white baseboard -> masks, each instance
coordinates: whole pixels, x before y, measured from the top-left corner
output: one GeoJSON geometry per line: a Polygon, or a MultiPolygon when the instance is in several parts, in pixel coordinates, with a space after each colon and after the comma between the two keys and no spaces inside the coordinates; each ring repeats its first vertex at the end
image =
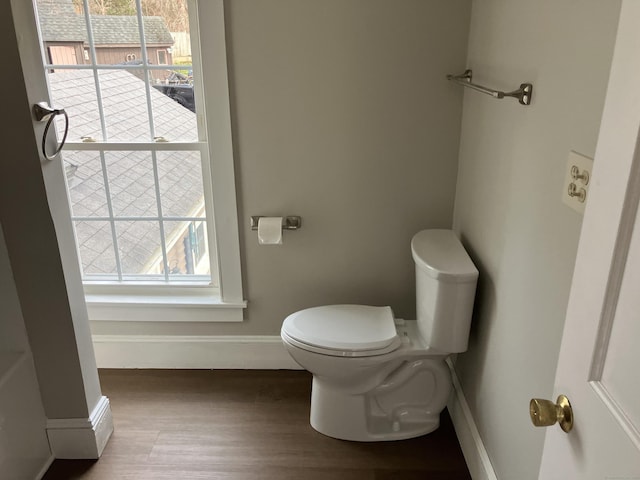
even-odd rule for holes
{"type": "Polygon", "coordinates": [[[153,335],[92,335],[98,368],[154,368],[177,369],[300,369],[287,352],[279,336],[175,336],[153,335]]]}
{"type": "Polygon", "coordinates": [[[42,467],[38,474],[36,475],[35,480],[41,480],[47,472],[50,467],[56,458],[52,455],[49,456],[49,457],[42,467]]]}
{"type": "Polygon", "coordinates": [[[447,362],[451,371],[453,383],[453,392],[450,400],[447,406],[468,468],[473,480],[498,480],[485,447],[466,399],[452,362],[448,358],[447,362]]]}
{"type": "Polygon", "coordinates": [[[108,397],[102,396],[93,410],[89,418],[48,419],[46,427],[50,446],[53,456],[58,459],[96,459],[100,457],[113,431],[113,420],[108,397]]]}

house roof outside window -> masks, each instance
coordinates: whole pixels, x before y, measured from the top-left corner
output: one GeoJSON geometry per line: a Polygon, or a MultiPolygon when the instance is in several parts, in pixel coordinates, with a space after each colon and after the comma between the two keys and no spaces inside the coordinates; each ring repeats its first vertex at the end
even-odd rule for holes
{"type": "MultiPolygon", "coordinates": [[[[84,17],[76,12],[71,0],[37,0],[38,14],[40,20],[43,42],[87,42],[87,34],[84,17]]],[[[135,45],[140,43],[139,30],[136,16],[90,15],[95,45],[135,45]]],[[[144,16],[143,20],[146,42],[150,45],[172,45],[174,41],[163,19],[156,16],[144,16]]]]}

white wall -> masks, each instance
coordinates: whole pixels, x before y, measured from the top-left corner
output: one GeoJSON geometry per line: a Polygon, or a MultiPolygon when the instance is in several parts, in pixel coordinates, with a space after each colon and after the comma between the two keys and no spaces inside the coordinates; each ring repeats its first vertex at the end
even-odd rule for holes
{"type": "Polygon", "coordinates": [[[526,81],[534,83],[534,102],[527,108],[510,99],[498,101],[472,91],[465,92],[454,225],[481,271],[469,352],[458,357],[457,370],[465,395],[499,479],[537,479],[545,430],[531,427],[527,407],[531,397],[552,398],[554,377],[582,217],[560,202],[568,152],[573,149],[590,157],[594,154],[621,2],[617,1],[542,0],[537,2],[486,0],[473,2],[468,62],[476,82],[506,90],[526,81]]]}
{"type": "Polygon", "coordinates": [[[390,304],[400,317],[414,316],[414,277],[409,245],[411,235],[423,228],[450,227],[452,219],[461,115],[462,92],[444,80],[447,73],[464,69],[470,8],[469,0],[436,1],[340,0],[236,0],[225,3],[226,13],[235,155],[245,295],[249,303],[243,324],[125,324],[93,322],[92,331],[99,334],[278,335],[282,319],[298,309],[330,303],[390,304]],[[256,233],[248,229],[250,215],[302,215],[303,229],[285,234],[283,247],[258,247],[256,233]]]}

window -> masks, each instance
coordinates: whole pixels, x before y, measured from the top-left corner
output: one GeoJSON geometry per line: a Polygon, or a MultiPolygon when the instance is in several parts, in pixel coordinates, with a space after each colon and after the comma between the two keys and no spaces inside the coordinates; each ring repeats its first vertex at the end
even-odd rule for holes
{"type": "Polygon", "coordinates": [[[221,0],[198,3],[191,0],[160,2],[153,0],[104,1],[86,0],[36,0],[43,51],[52,52],[52,41],[64,42],[67,51],[89,52],[88,56],[50,55],[43,66],[47,76],[52,105],[66,109],[70,120],[68,140],[62,154],[80,265],[91,314],[92,305],[109,306],[165,303],[243,307],[239,267],[237,228],[216,229],[213,210],[235,216],[235,200],[224,51],[224,27],[221,0]],[[201,61],[199,16],[219,27],[207,45],[217,45],[218,51],[201,61]],[[170,27],[190,39],[188,50],[175,49],[170,27]],[[209,102],[216,109],[205,111],[205,99],[226,97],[227,103],[209,102]],[[158,45],[156,65],[147,57],[158,45]],[[205,90],[203,76],[208,78],[205,90]]]}
{"type": "Polygon", "coordinates": [[[158,64],[162,65],[166,65],[168,64],[167,55],[167,50],[158,50],[157,53],[158,64]]]}

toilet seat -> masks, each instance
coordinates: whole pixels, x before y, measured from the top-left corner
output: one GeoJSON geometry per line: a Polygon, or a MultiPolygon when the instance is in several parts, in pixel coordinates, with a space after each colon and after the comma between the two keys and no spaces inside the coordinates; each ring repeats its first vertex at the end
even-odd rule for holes
{"type": "Polygon", "coordinates": [[[380,355],[396,350],[402,343],[397,334],[392,311],[390,307],[377,307],[357,305],[336,305],[316,307],[297,312],[286,318],[282,326],[282,335],[283,339],[298,347],[309,351],[326,355],[346,357],[358,357],[380,355]]]}

